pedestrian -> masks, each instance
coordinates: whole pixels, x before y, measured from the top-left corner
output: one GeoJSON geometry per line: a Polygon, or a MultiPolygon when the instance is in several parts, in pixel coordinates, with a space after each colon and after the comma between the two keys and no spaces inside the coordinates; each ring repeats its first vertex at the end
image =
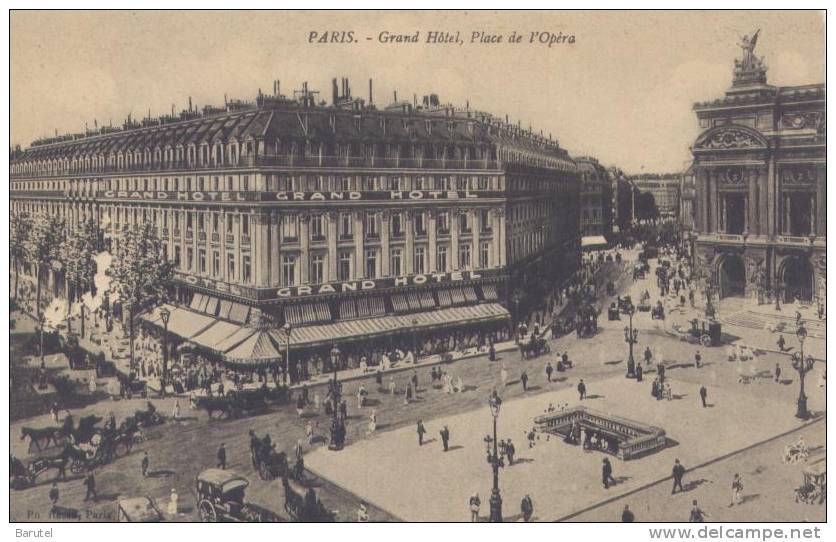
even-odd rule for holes
{"type": "Polygon", "coordinates": [[[419,446],[423,446],[423,439],[424,435],[426,432],[426,430],[421,419],[420,418],[417,422],[416,432],[417,430],[419,446]]]}
{"type": "Polygon", "coordinates": [[[301,460],[303,458],[304,452],[302,441],[301,439],[297,439],[297,440],[294,446],[294,457],[295,455],[297,461],[301,460]]]}
{"type": "Polygon", "coordinates": [[[513,465],[513,462],[515,454],[515,447],[510,438],[509,438],[506,444],[505,449],[505,453],[508,458],[509,466],[513,465]]]}
{"type": "Polygon", "coordinates": [[[643,380],[643,369],[640,363],[636,368],[635,370],[636,376],[636,381],[638,382],[642,382],[643,380]]]}
{"type": "Polygon", "coordinates": [[[180,409],[179,400],[175,400],[175,402],[173,412],[173,418],[175,421],[179,421],[180,415],[180,409]]]}
{"type": "Polygon", "coordinates": [[[706,386],[702,385],[699,390],[699,393],[701,400],[703,408],[707,408],[707,391],[706,386]]]}
{"type": "Polygon", "coordinates": [[[91,468],[84,480],[83,484],[86,488],[86,494],[84,500],[85,502],[91,499],[95,502],[99,499],[96,492],[94,474],[91,468]]]}
{"type": "Polygon", "coordinates": [[[693,500],[689,518],[689,522],[704,522],[705,518],[709,515],[703,511],[699,508],[697,500],[693,500]]]}
{"type": "Polygon", "coordinates": [[[411,381],[407,384],[404,400],[404,404],[409,404],[412,399],[413,395],[413,385],[411,381]]]}
{"type": "Polygon", "coordinates": [[[389,387],[389,391],[390,395],[394,396],[396,393],[396,386],[394,377],[391,377],[390,380],[389,387]]]}
{"type": "Polygon", "coordinates": [[[469,501],[469,506],[471,517],[471,522],[479,522],[479,513],[481,502],[478,493],[474,492],[469,501]]]}
{"type": "Polygon", "coordinates": [[[442,440],[443,448],[444,452],[447,452],[449,448],[448,449],[449,444],[450,434],[448,427],[447,428],[446,424],[440,432],[440,436],[442,440]]]}
{"type": "Polygon", "coordinates": [[[508,378],[508,372],[506,367],[504,363],[503,362],[500,373],[501,382],[503,387],[506,386],[508,378]]]}
{"type": "Polygon", "coordinates": [[[368,428],[368,432],[369,434],[373,434],[376,430],[377,423],[376,410],[373,409],[369,417],[368,428]]]}
{"type": "Polygon", "coordinates": [[[299,417],[302,417],[303,413],[304,413],[305,403],[304,397],[300,394],[297,398],[296,403],[296,407],[297,413],[299,417]]]}
{"type": "Polygon", "coordinates": [[[339,409],[340,415],[344,420],[347,419],[347,403],[344,399],[340,402],[339,409]]]}
{"type": "Polygon", "coordinates": [[[605,489],[609,489],[610,485],[615,485],[616,481],[612,475],[612,466],[608,458],[604,457],[602,463],[602,479],[603,485],[605,489]]]}
{"type": "Polygon", "coordinates": [[[633,512],[629,509],[629,505],[625,505],[621,517],[621,521],[625,523],[629,523],[634,522],[635,518],[633,512]]]}
{"type": "Polygon", "coordinates": [[[217,455],[217,467],[226,470],[226,453],[225,444],[221,443],[220,447],[218,448],[217,455]]]}
{"type": "Polygon", "coordinates": [[[644,352],[644,357],[646,364],[650,365],[652,358],[652,352],[649,346],[647,346],[644,352]]]}
{"type": "Polygon", "coordinates": [[[524,522],[530,522],[532,518],[534,510],[533,502],[530,496],[527,493],[523,498],[521,502],[521,511],[523,518],[524,522]]]}
{"type": "Polygon", "coordinates": [[[168,506],[167,513],[170,518],[173,518],[177,516],[179,512],[178,507],[178,500],[179,498],[175,488],[171,488],[170,494],[170,498],[168,506]]]}
{"type": "Polygon", "coordinates": [[[520,377],[520,381],[522,385],[523,391],[526,392],[527,390],[528,377],[527,372],[523,370],[520,377]]]}
{"type": "Polygon", "coordinates": [[[742,498],[743,486],[742,480],[737,472],[734,476],[731,486],[732,492],[732,498],[729,507],[742,504],[743,500],[742,498]]]}
{"type": "Polygon", "coordinates": [[[699,351],[700,350],[697,350],[694,357],[695,363],[695,368],[699,369],[701,367],[700,362],[701,364],[701,355],[699,351]]]}
{"type": "Polygon", "coordinates": [[[58,410],[57,403],[53,402],[53,403],[50,409],[50,412],[53,422],[57,424],[58,422],[58,410]]]}
{"type": "Polygon", "coordinates": [[[417,392],[418,386],[418,375],[417,371],[418,370],[414,371],[412,376],[411,379],[413,386],[415,392],[417,392]]]}
{"type": "Polygon", "coordinates": [[[777,345],[780,351],[784,353],[785,347],[785,340],[783,335],[781,334],[778,339],[777,341],[777,345]]]}
{"type": "Polygon", "coordinates": [[[780,382],[781,370],[780,364],[776,362],[774,377],[775,383],[780,382]]]}
{"type": "Polygon", "coordinates": [[[545,371],[547,376],[547,380],[550,384],[551,382],[551,377],[553,372],[553,368],[550,362],[547,362],[545,369],[545,371]]]}
{"type": "Polygon", "coordinates": [[[53,482],[50,490],[48,495],[51,502],[53,508],[55,508],[59,499],[59,490],[57,482],[53,482]]]}
{"type": "Polygon", "coordinates": [[[672,469],[673,482],[673,486],[671,494],[674,494],[678,487],[681,492],[684,491],[682,484],[682,480],[686,471],[684,467],[677,458],[672,469]]]}
{"type": "Polygon", "coordinates": [[[586,387],[582,378],[580,381],[577,386],[577,390],[579,394],[579,399],[581,402],[584,398],[586,394],[586,387]]]}
{"type": "Polygon", "coordinates": [[[148,475],[148,471],[150,464],[149,456],[147,451],[145,451],[141,463],[141,473],[143,477],[147,477],[148,475]]]}

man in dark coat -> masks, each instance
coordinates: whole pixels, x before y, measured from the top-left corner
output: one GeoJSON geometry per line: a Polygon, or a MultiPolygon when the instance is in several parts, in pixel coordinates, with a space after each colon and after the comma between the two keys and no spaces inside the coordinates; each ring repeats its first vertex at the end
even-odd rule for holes
{"type": "Polygon", "coordinates": [[[527,493],[521,501],[521,511],[523,518],[525,522],[530,522],[534,511],[533,504],[532,500],[527,493]]]}
{"type": "Polygon", "coordinates": [[[524,369],[521,374],[520,379],[523,389],[524,393],[525,392],[527,391],[527,387],[528,377],[527,373],[524,369]]]}
{"type": "Polygon", "coordinates": [[[586,394],[586,387],[584,383],[583,379],[581,379],[577,386],[577,390],[579,394],[579,400],[583,400],[586,394]]]}
{"type": "Polygon", "coordinates": [[[649,347],[649,346],[645,348],[644,354],[644,358],[646,363],[648,364],[651,362],[652,358],[652,353],[649,347]]]}
{"type": "Polygon", "coordinates": [[[779,363],[776,363],[774,375],[774,378],[775,382],[780,382],[781,372],[781,368],[779,363]]]}
{"type": "Polygon", "coordinates": [[[418,435],[419,446],[423,446],[423,437],[426,432],[426,430],[423,425],[422,420],[418,419],[417,424],[416,430],[418,435]]]}
{"type": "Polygon", "coordinates": [[[700,368],[701,360],[701,355],[699,351],[700,350],[697,350],[694,357],[695,362],[695,366],[696,368],[700,368]]]}
{"type": "Polygon", "coordinates": [[[448,427],[447,428],[446,424],[440,432],[440,436],[442,440],[443,448],[444,452],[447,452],[449,444],[450,434],[448,427]]]}
{"type": "Polygon", "coordinates": [[[616,482],[612,475],[612,466],[608,458],[604,457],[602,464],[602,481],[605,489],[609,489],[610,485],[615,485],[616,482]]]}
{"type": "Polygon", "coordinates": [[[629,523],[634,522],[635,518],[633,512],[629,509],[629,505],[625,505],[624,509],[622,513],[621,521],[627,523],[629,523]]]}
{"type": "Polygon", "coordinates": [[[550,384],[551,380],[551,377],[553,372],[553,368],[550,362],[547,362],[545,369],[545,371],[547,375],[547,380],[550,384]]]}
{"type": "Polygon", "coordinates": [[[514,458],[515,454],[515,447],[510,439],[508,439],[505,449],[505,453],[508,458],[509,466],[513,465],[514,458]]]}
{"type": "Polygon", "coordinates": [[[52,504],[53,508],[57,506],[57,503],[59,499],[59,490],[57,482],[53,482],[52,486],[49,492],[49,498],[52,504]]]}
{"type": "Polygon", "coordinates": [[[636,381],[638,382],[642,382],[643,380],[643,369],[640,363],[638,365],[635,370],[636,374],[636,381]]]}
{"type": "Polygon", "coordinates": [[[143,477],[147,477],[148,475],[148,471],[150,463],[150,462],[147,451],[146,451],[141,462],[141,472],[143,477]]]}
{"type": "Polygon", "coordinates": [[[682,484],[682,480],[686,471],[684,467],[677,458],[672,469],[673,485],[671,494],[674,494],[678,487],[681,492],[684,491],[682,484]]]}
{"type": "Polygon", "coordinates": [[[83,484],[86,488],[86,494],[84,500],[85,501],[92,499],[94,502],[98,500],[98,498],[95,487],[95,480],[92,468],[85,477],[83,484]]]}
{"type": "Polygon", "coordinates": [[[706,408],[707,404],[706,405],[707,395],[707,390],[705,386],[701,386],[699,392],[703,408],[706,408]]]}
{"type": "Polygon", "coordinates": [[[226,470],[226,453],[225,444],[221,443],[220,447],[218,449],[217,454],[217,458],[218,462],[217,467],[226,470]]]}

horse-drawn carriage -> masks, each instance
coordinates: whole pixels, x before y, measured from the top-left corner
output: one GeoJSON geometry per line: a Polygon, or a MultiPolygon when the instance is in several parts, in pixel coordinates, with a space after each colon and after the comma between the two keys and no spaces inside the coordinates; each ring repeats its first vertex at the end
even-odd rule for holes
{"type": "Polygon", "coordinates": [[[253,468],[258,472],[261,480],[273,480],[287,475],[289,469],[287,455],[283,452],[277,452],[268,434],[264,438],[253,437],[251,443],[251,456],[253,468]]]}
{"type": "Polygon", "coordinates": [[[521,341],[519,346],[522,359],[525,359],[535,357],[544,354],[550,353],[550,346],[545,338],[545,337],[532,334],[528,340],[521,341]]]}
{"type": "Polygon", "coordinates": [[[826,456],[821,456],[816,460],[805,465],[802,469],[803,484],[794,490],[796,502],[803,502],[807,504],[824,504],[826,501],[826,456]]]}
{"type": "Polygon", "coordinates": [[[285,510],[292,521],[301,522],[315,522],[324,523],[335,522],[337,518],[336,512],[327,509],[318,498],[314,489],[310,487],[306,487],[300,482],[284,477],[282,480],[285,496],[285,510]]]}
{"type": "Polygon", "coordinates": [[[594,306],[590,304],[584,304],[579,307],[576,314],[576,324],[575,322],[577,336],[580,338],[585,338],[594,336],[597,332],[598,326],[597,321],[598,313],[594,306]]]}
{"type": "Polygon", "coordinates": [[[665,311],[664,307],[660,301],[658,301],[655,307],[651,308],[651,318],[654,320],[665,320],[665,311]]]}
{"type": "Polygon", "coordinates": [[[551,326],[552,336],[554,338],[558,338],[574,331],[574,322],[570,319],[562,317],[556,317],[553,321],[551,326]]]}
{"type": "Polygon", "coordinates": [[[203,471],[196,477],[196,493],[197,509],[202,522],[277,522],[282,521],[276,514],[264,508],[245,501],[245,491],[249,484],[247,479],[229,470],[211,468],[203,471]]]}
{"type": "Polygon", "coordinates": [[[268,406],[267,400],[269,395],[267,388],[262,388],[247,390],[229,390],[224,395],[202,396],[196,398],[195,403],[197,407],[207,411],[209,418],[216,412],[229,419],[263,412],[268,406]]]}
{"type": "Polygon", "coordinates": [[[722,327],[720,323],[713,320],[696,318],[691,321],[690,342],[698,343],[705,347],[718,346],[722,343],[722,327]]]}

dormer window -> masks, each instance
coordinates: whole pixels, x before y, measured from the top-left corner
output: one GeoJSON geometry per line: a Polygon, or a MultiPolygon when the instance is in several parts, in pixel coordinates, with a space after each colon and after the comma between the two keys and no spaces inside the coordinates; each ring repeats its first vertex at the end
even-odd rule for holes
{"type": "Polygon", "coordinates": [[[355,115],[354,118],[355,125],[356,129],[358,132],[361,130],[362,118],[360,115],[355,115]]]}
{"type": "Polygon", "coordinates": [[[432,134],[432,122],[429,120],[425,120],[425,126],[427,134],[432,134]]]}

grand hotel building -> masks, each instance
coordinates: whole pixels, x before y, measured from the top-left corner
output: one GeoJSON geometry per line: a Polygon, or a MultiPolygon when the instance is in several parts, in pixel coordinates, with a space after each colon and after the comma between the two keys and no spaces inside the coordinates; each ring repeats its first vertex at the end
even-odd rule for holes
{"type": "Polygon", "coordinates": [[[469,326],[508,325],[510,298],[518,310],[536,293],[526,288],[538,275],[558,281],[574,272],[579,260],[579,179],[574,161],[555,141],[482,113],[440,105],[436,96],[376,108],[365,101],[352,97],[346,79],[339,90],[335,79],[331,105],[317,104],[306,86],[291,99],[280,95],[277,81],[272,95],[259,94],[254,103],[231,101],[223,108],[186,109],[180,115],[126,122],[124,127],[42,140],[11,155],[12,212],[57,214],[71,225],[92,216],[111,239],[136,224],[151,222],[164,243],[165,256],[177,264],[171,291],[177,302],[169,327],[171,331],[229,358],[238,338],[252,338],[255,328],[277,329],[288,322],[292,327],[291,348],[321,348],[372,337],[469,326]]]}

